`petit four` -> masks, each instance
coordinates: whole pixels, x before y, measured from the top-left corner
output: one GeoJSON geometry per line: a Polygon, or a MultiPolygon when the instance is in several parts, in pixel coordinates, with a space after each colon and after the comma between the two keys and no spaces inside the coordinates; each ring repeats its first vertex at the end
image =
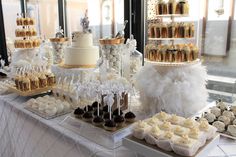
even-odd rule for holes
{"type": "Polygon", "coordinates": [[[206,118],[209,123],[215,122],[213,121],[217,118],[216,117],[213,113],[207,113],[209,112],[205,113],[204,118],[206,118]]]}
{"type": "Polygon", "coordinates": [[[219,101],[216,106],[222,110],[220,111],[224,111],[227,110],[228,106],[223,102],[221,101],[223,100],[219,100],[219,101]]]}

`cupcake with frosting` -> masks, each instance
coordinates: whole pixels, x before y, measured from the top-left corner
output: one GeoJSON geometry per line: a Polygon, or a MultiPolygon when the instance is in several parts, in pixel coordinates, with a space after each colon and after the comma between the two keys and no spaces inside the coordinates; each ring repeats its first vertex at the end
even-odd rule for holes
{"type": "Polygon", "coordinates": [[[151,129],[150,124],[149,126],[146,122],[142,121],[138,121],[134,127],[133,132],[133,136],[139,139],[144,139],[146,135],[149,131],[151,129]]]}
{"type": "Polygon", "coordinates": [[[47,76],[46,78],[45,73],[44,75],[43,73],[39,75],[39,87],[42,88],[46,87],[47,85],[47,76]]]}
{"type": "Polygon", "coordinates": [[[172,147],[174,152],[177,154],[184,156],[192,156],[196,153],[199,148],[199,142],[196,140],[189,138],[188,135],[183,135],[182,137],[178,139],[173,141],[172,147]]]}
{"type": "Polygon", "coordinates": [[[156,143],[158,147],[166,151],[172,151],[172,148],[171,143],[179,138],[179,136],[176,136],[173,132],[169,131],[165,131],[160,137],[157,141],[156,143]]]}
{"type": "Polygon", "coordinates": [[[156,114],[154,117],[162,121],[165,121],[170,118],[170,115],[165,112],[161,111],[161,112],[156,114]]]}
{"type": "Polygon", "coordinates": [[[169,121],[171,124],[176,125],[182,125],[185,120],[185,118],[178,116],[174,114],[172,115],[171,116],[167,121],[169,121]]]}
{"type": "Polygon", "coordinates": [[[23,81],[22,86],[23,84],[23,90],[21,91],[29,91],[31,89],[30,84],[30,79],[27,77],[25,77],[21,80],[23,81]]]}
{"type": "Polygon", "coordinates": [[[188,133],[188,136],[191,138],[199,141],[200,147],[204,145],[205,145],[206,139],[207,138],[205,134],[203,133],[205,132],[200,131],[199,128],[195,127],[193,128],[191,128],[188,133]]]}
{"type": "Polygon", "coordinates": [[[214,137],[217,130],[214,126],[209,125],[208,122],[204,121],[201,121],[199,127],[198,125],[199,130],[204,132],[206,135],[207,139],[210,139],[214,137]]]}
{"type": "Polygon", "coordinates": [[[158,126],[153,126],[150,130],[145,137],[146,142],[153,145],[156,145],[156,143],[159,138],[163,132],[163,130],[162,132],[158,126]]]}

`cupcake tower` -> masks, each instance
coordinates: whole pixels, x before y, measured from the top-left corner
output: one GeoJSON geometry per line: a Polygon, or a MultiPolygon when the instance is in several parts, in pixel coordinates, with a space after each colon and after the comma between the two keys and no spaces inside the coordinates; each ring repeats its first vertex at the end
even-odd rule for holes
{"type": "MultiPolygon", "coordinates": [[[[199,56],[199,51],[197,47],[193,44],[174,44],[176,40],[183,39],[185,40],[194,38],[195,30],[194,23],[174,22],[176,16],[182,17],[183,16],[188,16],[189,12],[189,5],[187,0],[178,0],[180,1],[173,0],[169,0],[167,3],[163,0],[159,0],[157,4],[155,5],[155,9],[156,15],[153,17],[149,17],[148,32],[148,38],[149,42],[145,48],[145,57],[148,61],[169,63],[190,62],[197,60],[199,56]],[[166,23],[160,22],[165,17],[170,18],[170,22],[166,23]],[[164,40],[171,43],[167,45],[162,45],[160,42],[164,40]]],[[[153,11],[154,13],[154,10],[150,10],[153,11]]]]}
{"type": "Polygon", "coordinates": [[[37,32],[34,26],[35,24],[35,19],[28,17],[24,17],[21,15],[17,14],[17,17],[16,22],[18,27],[20,27],[15,30],[15,36],[18,38],[24,38],[22,39],[16,39],[14,44],[15,46],[15,48],[20,48],[24,49],[37,48],[40,46],[40,40],[35,36],[37,36],[37,32]]]}
{"type": "Polygon", "coordinates": [[[217,129],[214,127],[208,124],[208,122],[203,120],[198,122],[192,119],[186,119],[182,117],[174,115],[170,115],[164,112],[160,112],[152,117],[143,121],[138,121],[134,127],[133,132],[133,136],[138,139],[144,140],[149,144],[154,145],[166,151],[172,151],[182,156],[193,156],[199,149],[205,145],[207,140],[214,138],[217,129]]]}
{"type": "Polygon", "coordinates": [[[28,91],[32,91],[37,89],[44,88],[49,86],[53,86],[56,82],[56,79],[54,74],[53,73],[49,73],[45,71],[41,70],[37,70],[33,68],[24,67],[19,70],[15,78],[14,77],[15,83],[16,89],[17,89],[24,92],[28,91]]]}

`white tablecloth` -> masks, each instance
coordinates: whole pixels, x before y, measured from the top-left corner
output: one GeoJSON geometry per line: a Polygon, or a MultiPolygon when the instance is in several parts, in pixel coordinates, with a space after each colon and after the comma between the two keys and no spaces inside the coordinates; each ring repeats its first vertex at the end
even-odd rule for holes
{"type": "MultiPolygon", "coordinates": [[[[5,96],[0,96],[0,157],[65,157],[91,157],[95,156],[104,157],[132,157],[138,155],[130,151],[123,147],[112,150],[106,148],[94,143],[75,133],[62,127],[59,123],[66,117],[64,116],[60,117],[50,120],[46,120],[35,115],[28,111],[23,108],[23,104],[27,99],[18,96],[14,94],[12,94],[5,96]]],[[[209,156],[236,156],[236,142],[232,140],[221,138],[220,145],[215,147],[209,154],[209,156]]]]}

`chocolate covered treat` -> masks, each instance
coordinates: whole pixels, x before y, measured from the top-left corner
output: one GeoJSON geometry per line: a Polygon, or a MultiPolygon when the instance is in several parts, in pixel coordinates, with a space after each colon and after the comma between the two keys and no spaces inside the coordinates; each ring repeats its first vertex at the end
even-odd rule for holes
{"type": "MultiPolygon", "coordinates": [[[[98,103],[96,100],[95,103],[94,101],[92,105],[93,109],[97,109],[98,103]]],[[[99,102],[99,107],[101,107],[101,104],[99,102]]]]}
{"type": "Polygon", "coordinates": [[[125,120],[123,116],[119,115],[117,115],[116,117],[115,115],[114,121],[117,125],[118,127],[122,127],[125,122],[125,120]]]}
{"type": "Polygon", "coordinates": [[[78,107],[74,112],[75,117],[79,118],[83,118],[82,117],[84,113],[84,110],[78,107]]]}
{"type": "Polygon", "coordinates": [[[104,125],[104,129],[110,131],[115,131],[116,129],[116,123],[112,120],[106,120],[104,125]]]}
{"type": "Polygon", "coordinates": [[[92,123],[96,126],[101,126],[104,122],[103,118],[99,116],[97,116],[93,119],[92,123]]]}
{"type": "MultiPolygon", "coordinates": [[[[97,111],[98,113],[97,109],[93,112],[93,116],[98,116],[98,114],[97,111]]],[[[99,109],[99,114],[100,116],[103,115],[103,110],[99,109]]]]}
{"type": "Polygon", "coordinates": [[[136,117],[134,113],[130,111],[131,112],[127,112],[125,115],[125,120],[128,122],[134,122],[136,117]]]}
{"type": "MultiPolygon", "coordinates": [[[[119,110],[118,108],[113,111],[113,116],[118,116],[119,110]]],[[[123,115],[123,113],[121,109],[120,111],[120,115],[123,115]]]]}
{"type": "Polygon", "coordinates": [[[84,113],[82,117],[84,121],[89,122],[91,122],[93,117],[92,118],[92,113],[91,112],[88,112],[84,113]]]}
{"type": "Polygon", "coordinates": [[[109,110],[107,109],[109,109],[108,106],[109,105],[105,105],[103,108],[104,113],[105,112],[109,112],[109,110]]]}
{"type": "MultiPolygon", "coordinates": [[[[110,118],[110,113],[108,112],[107,113],[104,113],[103,117],[105,120],[108,120],[110,118]]],[[[111,115],[111,116],[113,116],[111,115]]],[[[112,117],[111,118],[112,118],[112,117]]]]}
{"type": "Polygon", "coordinates": [[[84,111],[91,112],[93,111],[93,107],[89,105],[88,105],[84,107],[84,111]]]}

